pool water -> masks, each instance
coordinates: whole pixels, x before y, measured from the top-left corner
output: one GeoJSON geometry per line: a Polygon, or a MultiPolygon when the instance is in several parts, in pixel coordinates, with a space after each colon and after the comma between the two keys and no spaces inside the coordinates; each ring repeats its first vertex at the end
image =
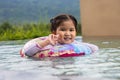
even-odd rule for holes
{"type": "MultiPolygon", "coordinates": [[[[63,58],[55,57],[39,59],[24,58],[20,57],[19,52],[20,50],[23,46],[28,40],[7,41],[1,41],[0,44],[0,80],[39,80],[37,79],[44,80],[85,80],[120,80],[120,40],[119,38],[113,39],[114,38],[106,39],[91,39],[87,38],[83,41],[90,43],[92,43],[99,46],[99,51],[93,54],[79,57],[73,57],[63,58]]],[[[78,37],[80,36],[76,37],[76,40],[81,41],[83,40],[82,37],[78,37]]]]}

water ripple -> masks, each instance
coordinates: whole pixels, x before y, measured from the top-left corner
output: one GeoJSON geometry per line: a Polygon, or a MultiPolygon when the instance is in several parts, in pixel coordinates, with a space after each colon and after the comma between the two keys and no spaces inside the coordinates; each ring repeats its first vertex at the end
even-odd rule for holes
{"type": "MultiPolygon", "coordinates": [[[[120,78],[120,52],[119,45],[116,46],[116,41],[114,42],[105,41],[99,42],[93,42],[94,44],[98,44],[100,48],[100,49],[98,52],[91,55],[88,55],[80,57],[59,58],[45,58],[40,60],[36,60],[28,58],[21,58],[19,54],[20,49],[23,47],[24,41],[23,42],[19,41],[6,42],[0,42],[0,70],[4,73],[0,75],[0,80],[5,80],[5,78],[3,77],[1,77],[2,75],[8,77],[6,74],[8,73],[10,76],[10,73],[12,73],[14,77],[19,77],[18,74],[23,74],[23,72],[26,71],[24,74],[25,75],[28,77],[30,75],[26,75],[28,74],[32,75],[32,73],[36,74],[39,74],[39,76],[47,75],[51,77],[53,79],[62,80],[60,79],[67,80],[79,80],[80,78],[86,80],[87,80],[86,77],[93,80],[119,80],[120,78]],[[110,47],[100,47],[104,45],[108,46],[110,47]],[[111,48],[109,45],[111,45],[112,44],[111,48]],[[12,70],[14,72],[11,72],[12,70]],[[75,78],[75,79],[72,78],[76,77],[75,78]],[[115,42],[115,47],[114,45],[115,42]],[[8,70],[7,72],[5,71],[8,70]],[[28,71],[30,72],[27,72],[28,71]]],[[[10,80],[14,79],[10,77],[12,79],[10,80]]],[[[37,75],[35,76],[38,77],[37,75]]]]}

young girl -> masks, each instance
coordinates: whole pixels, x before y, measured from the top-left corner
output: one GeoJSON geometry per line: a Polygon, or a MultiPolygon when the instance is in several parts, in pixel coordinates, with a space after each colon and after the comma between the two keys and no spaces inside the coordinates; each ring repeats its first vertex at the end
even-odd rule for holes
{"type": "Polygon", "coordinates": [[[77,21],[74,16],[67,14],[62,14],[60,15],[59,15],[55,17],[50,20],[51,26],[51,34],[49,36],[45,37],[36,38],[26,43],[20,53],[22,57],[23,56],[26,56],[24,55],[31,57],[39,58],[44,57],[58,56],[63,57],[73,56],[77,56],[81,55],[90,54],[96,52],[98,49],[99,48],[95,45],[87,43],[79,42],[75,40],[77,29],[77,21]]]}

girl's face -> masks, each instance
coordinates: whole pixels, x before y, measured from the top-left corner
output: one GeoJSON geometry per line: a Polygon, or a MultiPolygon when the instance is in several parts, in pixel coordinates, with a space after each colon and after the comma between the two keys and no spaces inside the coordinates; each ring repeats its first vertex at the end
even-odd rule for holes
{"type": "Polygon", "coordinates": [[[76,31],[75,26],[72,21],[73,20],[66,20],[68,21],[64,21],[61,25],[60,23],[60,27],[59,25],[56,31],[56,34],[59,35],[58,43],[59,42],[61,44],[68,44],[73,42],[76,36],[76,31]]]}

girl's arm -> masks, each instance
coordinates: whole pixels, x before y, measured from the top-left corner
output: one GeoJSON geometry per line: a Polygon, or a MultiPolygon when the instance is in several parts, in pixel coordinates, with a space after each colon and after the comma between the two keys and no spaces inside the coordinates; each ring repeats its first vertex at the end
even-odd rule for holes
{"type": "Polygon", "coordinates": [[[27,42],[24,46],[22,50],[22,53],[26,55],[27,56],[31,57],[32,56],[38,52],[40,52],[43,47],[42,42],[44,44],[46,42],[46,38],[45,40],[41,40],[40,38],[36,38],[36,39],[31,40],[27,42]],[[39,44],[40,43],[42,44],[39,44]]]}
{"type": "Polygon", "coordinates": [[[83,44],[89,47],[92,51],[92,53],[94,53],[98,51],[99,49],[99,47],[93,44],[87,43],[84,42],[83,44]]]}
{"type": "Polygon", "coordinates": [[[39,46],[43,48],[44,47],[48,45],[49,45],[49,44],[54,46],[57,42],[59,35],[50,34],[47,39],[41,42],[37,41],[39,42],[37,42],[39,46]]]}
{"type": "Polygon", "coordinates": [[[35,55],[35,54],[39,52],[45,47],[48,45],[55,45],[57,40],[58,36],[56,38],[56,35],[52,34],[50,34],[47,38],[43,40],[39,38],[31,40],[25,44],[22,50],[22,53],[26,55],[27,56],[31,57],[35,55]]]}

